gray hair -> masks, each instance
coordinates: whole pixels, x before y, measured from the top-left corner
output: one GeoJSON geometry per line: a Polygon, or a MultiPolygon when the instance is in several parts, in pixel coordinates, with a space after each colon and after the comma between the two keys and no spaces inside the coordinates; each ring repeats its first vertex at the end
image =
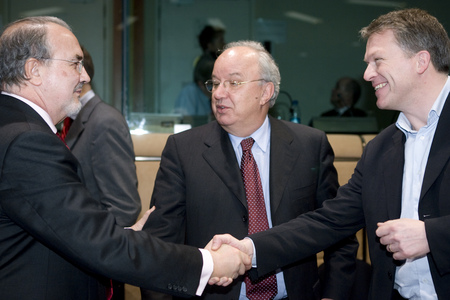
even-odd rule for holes
{"type": "Polygon", "coordinates": [[[45,16],[29,17],[17,20],[7,25],[0,37],[0,75],[1,89],[6,91],[13,86],[19,86],[27,80],[25,72],[25,67],[26,61],[30,58],[35,58],[39,60],[51,58],[51,50],[47,42],[47,29],[46,25],[49,23],[54,23],[64,27],[72,31],[69,25],[65,22],[57,17],[45,16]]]}
{"type": "Polygon", "coordinates": [[[397,41],[400,47],[410,56],[414,55],[420,51],[425,50],[430,53],[431,61],[438,72],[448,73],[450,62],[450,41],[447,33],[441,23],[434,17],[423,10],[415,8],[393,11],[379,17],[371,22],[368,26],[361,29],[360,32],[361,37],[366,40],[373,34],[382,32],[386,30],[392,30],[397,41]]]}
{"type": "Polygon", "coordinates": [[[258,55],[258,60],[261,78],[268,82],[272,82],[274,85],[274,92],[270,100],[270,107],[273,107],[280,90],[280,86],[281,78],[278,66],[271,55],[264,47],[261,43],[254,41],[243,40],[245,41],[240,41],[228,43],[224,48],[226,50],[235,47],[247,47],[253,49],[258,55]]]}

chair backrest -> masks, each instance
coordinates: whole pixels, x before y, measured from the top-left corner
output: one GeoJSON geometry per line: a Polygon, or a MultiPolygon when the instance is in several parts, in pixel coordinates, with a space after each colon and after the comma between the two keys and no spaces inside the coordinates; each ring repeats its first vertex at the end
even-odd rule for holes
{"type": "Polygon", "coordinates": [[[334,166],[337,168],[339,184],[342,185],[346,184],[352,175],[357,163],[360,158],[362,154],[363,149],[360,135],[354,134],[327,134],[328,139],[333,149],[335,156],[334,166]]]}
{"type": "Polygon", "coordinates": [[[135,155],[138,157],[160,157],[168,138],[172,133],[150,133],[152,134],[135,135],[131,135],[134,147],[135,155]]]}
{"type": "Polygon", "coordinates": [[[138,190],[141,200],[142,210],[140,216],[149,208],[151,197],[153,190],[157,172],[160,164],[161,154],[164,148],[170,134],[166,133],[151,133],[153,134],[137,135],[132,135],[132,139],[136,158],[135,164],[138,181],[138,190]]]}
{"type": "Polygon", "coordinates": [[[358,134],[371,133],[375,133],[379,132],[377,119],[374,117],[318,117],[313,119],[312,120],[312,126],[328,133],[351,133],[358,134]]]}

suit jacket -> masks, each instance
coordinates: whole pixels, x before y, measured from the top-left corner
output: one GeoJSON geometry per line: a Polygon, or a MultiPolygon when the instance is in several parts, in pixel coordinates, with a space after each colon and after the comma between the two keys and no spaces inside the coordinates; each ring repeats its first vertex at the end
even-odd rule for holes
{"type": "MultiPolygon", "coordinates": [[[[283,265],[290,264],[323,248],[340,238],[356,231],[365,225],[367,229],[370,255],[373,270],[370,294],[370,299],[391,299],[394,283],[396,266],[403,262],[395,261],[376,236],[377,223],[400,218],[404,159],[404,144],[406,139],[403,133],[393,123],[367,145],[350,181],[339,189],[336,199],[325,201],[324,208],[313,213],[301,216],[295,220],[266,232],[251,235],[256,247],[258,263],[258,275],[262,275],[283,265]],[[281,238],[290,242],[281,247],[274,242],[281,238]],[[309,238],[315,236],[314,240],[309,238]]],[[[430,251],[427,255],[435,288],[439,299],[450,299],[450,233],[448,229],[450,225],[450,140],[447,135],[450,127],[450,97],[449,95],[442,111],[433,140],[424,176],[419,203],[419,218],[424,221],[430,251]]]]}
{"type": "Polygon", "coordinates": [[[116,217],[117,224],[123,226],[130,226],[134,224],[141,210],[141,203],[137,188],[137,179],[135,163],[135,156],[129,128],[124,118],[119,111],[102,101],[96,94],[81,110],[71,126],[65,140],[70,149],[80,163],[86,187],[94,198],[100,199],[101,203],[116,217]]]}
{"type": "MultiPolygon", "coordinates": [[[[197,246],[205,246],[215,234],[229,233],[238,238],[242,238],[248,235],[248,213],[244,187],[241,172],[228,133],[214,120],[203,126],[178,134],[170,136],[163,151],[160,166],[156,179],[151,204],[157,206],[146,225],[153,234],[167,241],[197,246]]],[[[270,118],[271,127],[270,178],[270,195],[272,222],[274,226],[288,221],[301,214],[321,206],[323,200],[334,196],[338,185],[336,171],[333,165],[334,155],[324,133],[318,130],[301,125],[270,118]]],[[[327,262],[330,268],[329,279],[326,286],[328,294],[336,299],[345,299],[353,280],[353,269],[358,244],[354,242],[345,246],[338,252],[329,252],[333,257],[327,262]]],[[[318,278],[316,256],[312,253],[301,261],[283,269],[288,294],[291,299],[313,299],[313,287],[318,278]]],[[[229,287],[208,287],[204,294],[204,299],[238,299],[240,289],[243,278],[239,278],[229,287]]]]}
{"type": "Polygon", "coordinates": [[[0,294],[2,299],[102,299],[105,293],[98,283],[104,277],[178,295],[194,295],[198,286],[202,265],[202,258],[199,249],[182,245],[169,245],[143,231],[135,232],[117,225],[114,216],[96,199],[90,195],[78,176],[78,161],[45,122],[31,107],[19,100],[5,95],[0,96],[0,294]]]}

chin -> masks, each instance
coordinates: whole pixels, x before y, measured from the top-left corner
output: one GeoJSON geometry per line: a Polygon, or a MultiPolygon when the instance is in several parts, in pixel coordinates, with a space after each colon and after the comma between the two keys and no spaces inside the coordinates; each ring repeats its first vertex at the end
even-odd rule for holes
{"type": "Polygon", "coordinates": [[[72,100],[68,106],[66,106],[65,111],[67,116],[73,116],[78,114],[82,107],[81,103],[78,98],[77,96],[76,98],[72,100]]]}

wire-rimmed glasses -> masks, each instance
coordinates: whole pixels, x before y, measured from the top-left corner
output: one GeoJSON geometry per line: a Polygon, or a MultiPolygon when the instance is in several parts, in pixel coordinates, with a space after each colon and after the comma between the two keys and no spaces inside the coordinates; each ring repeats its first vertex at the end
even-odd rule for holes
{"type": "Polygon", "coordinates": [[[46,60],[53,60],[69,62],[69,63],[76,64],[76,69],[81,75],[82,70],[84,66],[84,61],[82,60],[77,61],[75,60],[57,59],[53,58],[46,58],[46,60]]]}
{"type": "Polygon", "coordinates": [[[205,86],[208,91],[211,92],[217,89],[221,83],[226,90],[230,89],[231,90],[235,89],[241,85],[243,84],[260,81],[264,81],[266,79],[260,79],[245,81],[241,81],[241,82],[233,80],[226,80],[222,82],[215,80],[210,79],[205,82],[205,86]]]}

